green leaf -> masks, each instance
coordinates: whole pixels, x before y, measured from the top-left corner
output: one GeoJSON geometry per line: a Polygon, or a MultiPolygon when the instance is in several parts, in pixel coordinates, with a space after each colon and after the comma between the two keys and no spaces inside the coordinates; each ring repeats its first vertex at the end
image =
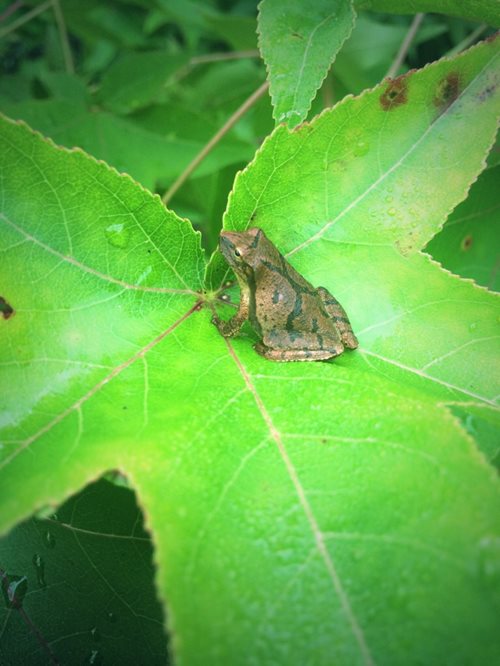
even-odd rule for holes
{"type": "Polygon", "coordinates": [[[367,9],[379,12],[387,12],[399,14],[414,14],[420,12],[434,12],[456,16],[472,20],[485,22],[493,26],[500,26],[500,9],[497,0],[354,0],[357,9],[367,9]]]}
{"type": "Polygon", "coordinates": [[[134,53],[126,55],[108,68],[103,77],[101,86],[98,93],[98,100],[108,109],[120,114],[126,114],[132,111],[145,106],[158,97],[170,77],[182,67],[187,61],[187,55],[173,55],[167,51],[156,51],[154,52],[134,53]]]}
{"type": "Polygon", "coordinates": [[[500,291],[499,257],[497,240],[500,232],[499,221],[500,200],[498,184],[500,179],[500,167],[496,166],[482,173],[478,180],[472,187],[469,197],[451,214],[442,231],[430,241],[426,250],[446,268],[463,277],[472,278],[478,283],[496,291],[500,291]]]}
{"type": "Polygon", "coordinates": [[[233,14],[217,14],[207,14],[205,19],[208,30],[214,32],[219,38],[224,39],[234,50],[252,50],[257,48],[256,21],[254,17],[242,16],[236,16],[233,14]]]}
{"type": "Polygon", "coordinates": [[[294,127],[306,117],[314,97],[343,43],[349,36],[353,27],[355,16],[351,0],[337,0],[332,4],[331,0],[321,0],[307,5],[299,0],[288,2],[281,0],[263,0],[259,7],[259,46],[268,69],[271,95],[274,109],[274,117],[278,123],[285,121],[289,127],[294,127]]]}
{"type": "Polygon", "coordinates": [[[49,664],[57,654],[58,663],[98,663],[108,660],[112,663],[132,663],[165,664],[167,659],[166,638],[162,621],[162,611],[154,590],[151,541],[144,529],[141,513],[131,491],[101,481],[92,484],[72,498],[46,519],[31,519],[18,526],[2,541],[1,575],[4,594],[15,579],[25,578],[25,596],[19,595],[23,587],[18,587],[14,604],[0,604],[0,624],[3,628],[0,655],[1,664],[49,664]]]}
{"type": "Polygon", "coordinates": [[[488,405],[465,403],[451,403],[449,405],[453,414],[459,418],[465,430],[472,436],[487,459],[500,471],[500,447],[498,435],[500,431],[500,411],[488,405]]]}
{"type": "MultiPolygon", "coordinates": [[[[57,503],[107,469],[121,469],[136,489],[154,537],[159,589],[167,606],[174,653],[181,664],[373,664],[490,664],[500,660],[497,626],[500,516],[498,481],[493,469],[444,402],[491,404],[496,390],[487,353],[497,312],[492,294],[447,273],[419,251],[465,194],[481,169],[495,130],[495,42],[488,42],[451,61],[443,61],[344,102],[293,133],[280,126],[263,145],[251,166],[237,178],[224,223],[231,228],[261,225],[308,279],[331,288],[347,309],[360,336],[361,350],[340,356],[334,363],[276,364],[257,356],[247,335],[225,341],[210,323],[211,310],[201,308],[203,257],[194,230],[129,179],[80,153],[59,149],[23,127],[2,120],[0,135],[2,296],[15,312],[0,320],[0,391],[6,397],[0,454],[0,530],[6,530],[38,507],[57,503]]],[[[214,257],[209,271],[216,287],[225,276],[225,267],[214,257]]]]}
{"type": "MultiPolygon", "coordinates": [[[[32,101],[18,104],[4,105],[4,109],[13,117],[23,119],[36,129],[45,133],[58,143],[70,147],[79,146],[98,159],[102,159],[120,171],[128,173],[147,188],[154,190],[159,182],[166,184],[174,180],[200,151],[210,136],[210,125],[205,123],[205,137],[177,135],[175,126],[169,124],[169,116],[164,118],[162,135],[158,124],[151,132],[128,119],[121,118],[109,113],[98,111],[89,111],[85,107],[72,103],[54,100],[42,101],[32,101]]],[[[203,176],[252,156],[253,148],[249,143],[228,138],[220,142],[196,171],[195,177],[203,176]]]]}

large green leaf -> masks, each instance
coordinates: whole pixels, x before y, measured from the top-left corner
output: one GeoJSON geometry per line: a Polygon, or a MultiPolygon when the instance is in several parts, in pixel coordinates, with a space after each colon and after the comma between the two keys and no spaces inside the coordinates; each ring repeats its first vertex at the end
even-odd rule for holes
{"type": "MultiPolygon", "coordinates": [[[[489,294],[449,275],[417,251],[439,230],[452,208],[465,197],[470,184],[485,165],[485,156],[494,139],[497,121],[498,44],[491,41],[454,60],[446,60],[384,84],[354,99],[347,100],[291,134],[280,126],[262,147],[258,159],[238,179],[225,219],[225,226],[237,229],[257,225],[270,230],[272,238],[300,271],[307,272],[314,283],[328,287],[345,303],[363,344],[362,358],[377,369],[399,379],[403,373],[443,395],[455,390],[489,402],[498,392],[498,378],[486,371],[491,353],[496,347],[495,302],[489,294]],[[466,349],[473,369],[463,366],[460,350],[466,349]],[[362,268],[362,277],[353,274],[353,266],[362,268]],[[448,334],[434,336],[436,328],[448,334]],[[467,304],[467,320],[461,313],[467,304]],[[291,227],[290,220],[301,222],[291,227]],[[478,119],[471,127],[470,118],[478,119]]],[[[218,254],[209,265],[209,278],[214,286],[227,279],[227,268],[218,254]]]]}
{"type": "Polygon", "coordinates": [[[286,122],[288,126],[293,127],[301,122],[306,116],[315,95],[343,43],[349,36],[353,27],[355,16],[351,0],[317,0],[313,3],[306,4],[300,0],[287,1],[281,0],[262,0],[259,11],[259,46],[269,72],[270,89],[274,110],[273,114],[277,122],[286,122]]]}
{"type": "MultiPolygon", "coordinates": [[[[248,664],[495,663],[500,657],[496,623],[498,579],[499,491],[494,470],[443,402],[491,404],[496,390],[490,350],[496,317],[494,296],[453,276],[419,252],[461,200],[482,167],[495,130],[495,45],[494,41],[341,104],[293,133],[278,127],[236,182],[224,224],[232,228],[260,225],[310,280],[330,287],[348,309],[362,346],[332,363],[276,364],[255,355],[247,335],[226,342],[210,323],[210,309],[201,309],[203,259],[193,229],[133,182],[80,153],[58,149],[24,127],[3,120],[0,127],[2,298],[15,311],[0,319],[2,395],[6,395],[0,456],[0,529],[5,530],[40,506],[58,503],[105,470],[119,468],[135,486],[155,541],[159,588],[168,606],[174,653],[182,664],[248,664]]],[[[209,270],[214,290],[226,276],[223,264],[215,257],[209,270]]]]}
{"type": "Polygon", "coordinates": [[[369,9],[380,12],[392,12],[398,14],[414,14],[418,12],[437,12],[488,23],[494,26],[500,26],[500,10],[498,0],[355,0],[356,7],[360,9],[369,9]]]}

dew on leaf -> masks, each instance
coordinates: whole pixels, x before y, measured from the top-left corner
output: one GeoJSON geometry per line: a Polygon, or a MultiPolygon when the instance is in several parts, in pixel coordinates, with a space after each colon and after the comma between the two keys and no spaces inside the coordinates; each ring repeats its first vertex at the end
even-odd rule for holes
{"type": "Polygon", "coordinates": [[[92,630],[91,628],[90,632],[92,638],[95,642],[99,642],[101,639],[101,635],[97,627],[92,627],[92,630]]]}
{"type": "Polygon", "coordinates": [[[38,585],[41,587],[46,587],[45,574],[45,564],[43,559],[40,554],[34,553],[32,560],[36,572],[38,585]]]}
{"type": "Polygon", "coordinates": [[[106,236],[109,243],[115,247],[123,249],[127,246],[129,239],[130,233],[125,224],[121,223],[117,223],[108,226],[105,231],[106,236]]]}
{"type": "Polygon", "coordinates": [[[367,142],[360,140],[354,144],[354,147],[353,152],[355,156],[362,156],[369,152],[369,145],[367,142]]]}
{"type": "Polygon", "coordinates": [[[479,571],[487,589],[489,589],[495,597],[498,604],[500,604],[500,537],[489,536],[483,538],[479,543],[479,571]]]}
{"type": "Polygon", "coordinates": [[[44,543],[47,548],[52,549],[54,548],[56,544],[56,540],[53,534],[53,533],[48,530],[47,530],[44,536],[44,543]]]}
{"type": "Polygon", "coordinates": [[[476,330],[477,326],[477,322],[473,322],[469,324],[469,329],[471,332],[476,330]]]}
{"type": "Polygon", "coordinates": [[[0,568],[0,577],[3,596],[7,608],[21,608],[25,596],[28,588],[27,576],[22,576],[9,574],[0,568]]]}
{"type": "Polygon", "coordinates": [[[118,618],[117,618],[116,614],[110,611],[110,612],[107,613],[107,618],[109,622],[114,623],[116,622],[118,618]]]}
{"type": "Polygon", "coordinates": [[[388,215],[392,216],[391,217],[395,216],[397,211],[396,210],[396,209],[392,207],[387,210],[388,215]]]}
{"type": "Polygon", "coordinates": [[[90,653],[86,658],[84,663],[87,664],[92,664],[90,665],[96,666],[103,663],[102,657],[101,653],[97,650],[92,649],[90,653]]]}

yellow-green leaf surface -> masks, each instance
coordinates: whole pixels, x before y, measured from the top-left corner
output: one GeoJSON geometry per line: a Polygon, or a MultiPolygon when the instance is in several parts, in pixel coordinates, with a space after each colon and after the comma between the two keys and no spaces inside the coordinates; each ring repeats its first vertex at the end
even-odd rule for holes
{"type": "MultiPolygon", "coordinates": [[[[257,356],[247,335],[226,342],[210,323],[211,311],[198,308],[203,266],[198,240],[189,223],[164,210],[158,198],[82,153],[59,149],[22,126],[3,121],[0,128],[1,277],[0,364],[3,402],[0,459],[0,529],[5,530],[43,505],[58,503],[106,470],[118,468],[134,485],[154,540],[158,588],[167,608],[173,652],[179,664],[490,664],[500,659],[497,633],[500,509],[497,477],[491,465],[443,401],[491,405],[496,390],[491,365],[496,303],[490,293],[449,274],[419,251],[462,199],[483,165],[495,129],[495,43],[489,42],[450,62],[442,62],[346,102],[292,133],[278,127],[234,186],[225,222],[231,229],[259,224],[313,283],[328,286],[347,308],[362,346],[330,363],[277,364],[257,356]]],[[[209,269],[213,288],[227,277],[222,263],[215,257],[209,269]]]]}
{"type": "MultiPolygon", "coordinates": [[[[498,376],[488,371],[492,352],[498,349],[497,300],[489,293],[452,276],[419,251],[441,227],[451,211],[466,195],[469,187],[484,166],[486,153],[493,142],[498,121],[498,40],[486,43],[453,60],[443,60],[420,71],[386,82],[356,98],[348,99],[292,133],[280,126],[262,147],[258,159],[238,178],[224,222],[228,228],[263,227],[289,260],[315,284],[326,286],[345,305],[363,346],[356,361],[395,378],[402,378],[448,398],[456,392],[490,403],[499,392],[498,376]]],[[[223,260],[216,254],[208,270],[214,285],[227,278],[223,260]]]]}
{"type": "Polygon", "coordinates": [[[268,69],[271,95],[274,109],[273,114],[278,123],[285,122],[290,127],[294,127],[306,117],[314,97],[343,43],[349,36],[353,27],[355,16],[351,0],[320,0],[307,4],[298,0],[262,0],[259,9],[259,46],[268,69]]]}

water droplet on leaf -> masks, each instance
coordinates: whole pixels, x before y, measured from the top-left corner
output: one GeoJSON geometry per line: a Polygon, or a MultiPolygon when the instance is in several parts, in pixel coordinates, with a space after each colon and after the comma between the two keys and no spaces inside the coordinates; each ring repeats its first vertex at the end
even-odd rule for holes
{"type": "Polygon", "coordinates": [[[45,564],[43,559],[40,554],[35,553],[32,559],[33,565],[34,565],[37,577],[37,581],[40,587],[46,587],[45,574],[45,564]]]}
{"type": "Polygon", "coordinates": [[[369,145],[366,141],[358,140],[354,145],[354,150],[353,148],[354,155],[359,156],[365,155],[369,150],[369,145]]]}
{"type": "Polygon", "coordinates": [[[495,604],[500,606],[500,537],[488,536],[482,539],[479,543],[479,572],[483,579],[485,587],[490,593],[495,604]]]}
{"type": "Polygon", "coordinates": [[[108,240],[110,244],[114,246],[122,249],[126,247],[128,243],[130,234],[124,223],[117,223],[111,225],[106,228],[105,233],[108,240]]]}
{"type": "Polygon", "coordinates": [[[94,666],[97,666],[103,663],[102,658],[102,656],[98,650],[91,650],[90,654],[86,657],[85,664],[90,664],[94,666]]]}
{"type": "Polygon", "coordinates": [[[27,577],[25,576],[11,575],[0,569],[0,576],[2,591],[7,608],[20,608],[22,604],[27,591],[28,585],[27,577]]]}
{"type": "Polygon", "coordinates": [[[56,540],[53,534],[48,529],[44,536],[44,543],[47,548],[52,549],[54,548],[56,544],[56,540]]]}
{"type": "Polygon", "coordinates": [[[92,639],[97,642],[99,642],[101,639],[101,635],[97,627],[93,627],[90,632],[91,634],[92,639]]]}

